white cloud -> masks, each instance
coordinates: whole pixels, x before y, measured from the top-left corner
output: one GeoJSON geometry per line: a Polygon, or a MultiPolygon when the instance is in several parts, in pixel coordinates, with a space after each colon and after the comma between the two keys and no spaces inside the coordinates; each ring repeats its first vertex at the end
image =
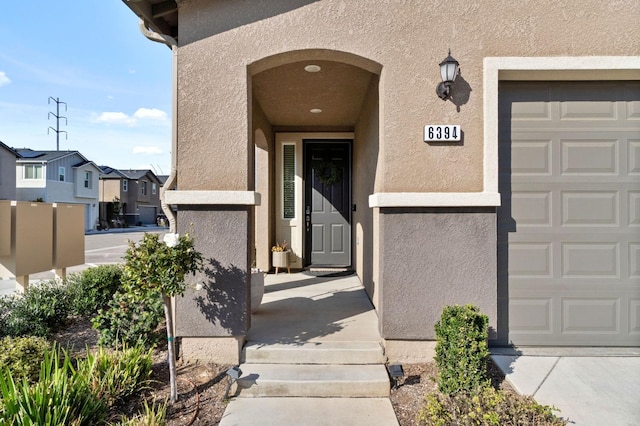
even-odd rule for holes
{"type": "Polygon", "coordinates": [[[167,115],[164,111],[154,108],[150,109],[146,108],[140,108],[134,113],[133,117],[137,119],[148,119],[159,120],[163,121],[167,119],[167,115]]]}
{"type": "Polygon", "coordinates": [[[131,117],[123,112],[104,112],[99,115],[94,115],[93,121],[108,124],[123,124],[131,127],[136,125],[143,121],[150,120],[167,122],[167,114],[161,110],[153,108],[139,108],[131,117]]]}
{"type": "Polygon", "coordinates": [[[160,147],[156,146],[135,146],[133,149],[133,153],[136,154],[163,154],[163,150],[160,147]]]}
{"type": "Polygon", "coordinates": [[[7,85],[11,83],[11,80],[7,77],[5,72],[0,71],[0,87],[7,85]]]}
{"type": "Polygon", "coordinates": [[[126,114],[122,112],[104,112],[95,118],[95,121],[109,124],[113,123],[114,124],[124,124],[132,126],[136,124],[136,120],[130,117],[126,114]]]}

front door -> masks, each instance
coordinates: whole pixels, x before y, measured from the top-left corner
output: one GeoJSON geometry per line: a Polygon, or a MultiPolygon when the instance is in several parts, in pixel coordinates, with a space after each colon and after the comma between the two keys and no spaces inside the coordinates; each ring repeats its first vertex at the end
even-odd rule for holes
{"type": "Polygon", "coordinates": [[[305,181],[305,264],[313,266],[351,266],[351,141],[331,141],[304,141],[305,181]]]}

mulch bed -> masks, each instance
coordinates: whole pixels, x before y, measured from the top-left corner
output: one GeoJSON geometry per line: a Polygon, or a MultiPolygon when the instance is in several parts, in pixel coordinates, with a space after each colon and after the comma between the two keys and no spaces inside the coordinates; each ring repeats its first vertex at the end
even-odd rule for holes
{"type": "MultiPolygon", "coordinates": [[[[176,404],[167,407],[167,426],[181,426],[194,425],[199,426],[219,424],[227,404],[224,398],[227,386],[226,372],[231,366],[208,363],[185,363],[178,361],[178,385],[179,399],[176,404]]],[[[425,395],[438,389],[435,380],[437,372],[434,362],[417,364],[403,364],[405,375],[399,382],[398,388],[391,390],[391,401],[401,426],[417,425],[416,416],[423,407],[425,395]]],[[[169,376],[166,347],[159,346],[155,351],[152,378],[153,382],[151,388],[135,400],[125,404],[115,416],[123,414],[132,415],[145,398],[149,401],[163,401],[169,399],[169,376]]],[[[98,337],[89,320],[77,320],[53,337],[62,347],[70,348],[74,353],[80,354],[97,347],[98,337]]],[[[497,367],[490,363],[489,372],[493,382],[504,389],[512,391],[497,367]]]]}

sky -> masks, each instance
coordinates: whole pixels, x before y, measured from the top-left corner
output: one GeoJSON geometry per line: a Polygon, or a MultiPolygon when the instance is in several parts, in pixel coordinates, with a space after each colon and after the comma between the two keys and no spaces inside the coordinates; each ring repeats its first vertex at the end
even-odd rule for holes
{"type": "Polygon", "coordinates": [[[159,174],[169,174],[171,157],[171,50],[165,45],[150,41],[139,32],[137,16],[120,0],[21,0],[3,2],[0,17],[0,141],[11,147],[39,150],[56,150],[56,129],[56,99],[67,104],[60,104],[60,115],[67,118],[59,121],[59,150],[76,150],[98,165],[106,165],[119,169],[150,169],[159,174]]]}

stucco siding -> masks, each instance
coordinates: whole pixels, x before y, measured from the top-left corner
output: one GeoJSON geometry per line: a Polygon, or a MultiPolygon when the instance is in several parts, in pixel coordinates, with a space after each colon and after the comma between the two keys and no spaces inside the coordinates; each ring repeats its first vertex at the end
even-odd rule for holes
{"type": "Polygon", "coordinates": [[[179,161],[191,166],[180,170],[179,180],[184,189],[246,189],[248,184],[247,167],[233,167],[245,164],[249,155],[247,145],[247,67],[260,59],[283,52],[318,48],[349,52],[382,64],[380,101],[383,114],[381,125],[381,143],[385,148],[382,159],[386,166],[381,179],[381,192],[465,192],[482,190],[482,135],[482,60],[486,56],[637,55],[640,51],[640,31],[637,24],[640,13],[640,3],[630,0],[607,4],[595,1],[560,3],[548,1],[526,3],[477,1],[451,4],[441,8],[425,2],[396,3],[361,1],[284,2],[275,10],[270,3],[217,2],[187,0],[180,2],[179,99],[180,110],[179,161]],[[448,47],[460,63],[461,73],[454,87],[455,101],[443,103],[433,92],[439,80],[438,63],[446,56],[448,47]],[[429,123],[460,124],[464,133],[464,143],[454,146],[429,146],[422,141],[422,126],[429,123]],[[225,166],[202,175],[210,158],[225,166]]]}
{"type": "Polygon", "coordinates": [[[189,337],[222,336],[237,336],[244,335],[248,329],[250,320],[247,310],[249,298],[248,283],[249,277],[247,244],[238,244],[239,241],[250,241],[251,235],[249,231],[250,213],[248,207],[193,207],[181,206],[178,215],[178,230],[179,234],[190,233],[195,239],[195,248],[205,255],[204,272],[194,277],[186,277],[189,286],[183,297],[176,297],[176,332],[178,336],[189,337]],[[198,291],[195,287],[199,282],[203,288],[198,291]],[[195,229],[192,224],[198,224],[195,229]]]}
{"type": "Polygon", "coordinates": [[[353,234],[355,239],[354,250],[355,254],[354,259],[355,270],[373,302],[377,306],[378,299],[376,284],[373,279],[373,209],[368,208],[368,196],[375,191],[375,184],[381,165],[379,161],[379,132],[378,78],[374,78],[370,83],[368,92],[365,99],[361,115],[355,128],[353,150],[353,169],[358,172],[353,173],[353,203],[356,207],[352,217],[353,234]]]}
{"type": "Polygon", "coordinates": [[[414,209],[384,208],[380,210],[380,257],[385,260],[380,264],[380,329],[383,338],[397,340],[435,340],[434,326],[446,305],[474,303],[481,311],[489,316],[490,337],[495,339],[497,326],[496,275],[496,221],[495,208],[474,209],[465,208],[457,209],[418,208],[414,209]]]}

